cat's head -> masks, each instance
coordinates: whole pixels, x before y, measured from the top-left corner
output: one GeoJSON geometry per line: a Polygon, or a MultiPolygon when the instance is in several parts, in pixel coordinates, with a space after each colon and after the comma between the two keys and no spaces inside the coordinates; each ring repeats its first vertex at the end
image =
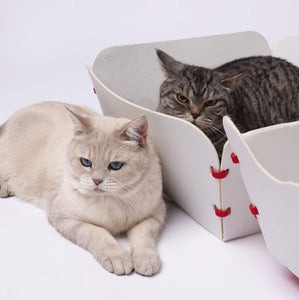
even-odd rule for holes
{"type": "Polygon", "coordinates": [[[68,109],[74,128],[74,136],[67,149],[67,174],[71,184],[76,190],[83,194],[93,197],[108,195],[121,199],[123,194],[132,190],[145,178],[150,162],[147,137],[148,125],[146,118],[142,117],[132,121],[125,119],[95,116],[96,117],[82,116],[68,109]]]}
{"type": "Polygon", "coordinates": [[[188,65],[178,61],[162,51],[157,49],[156,52],[162,67],[167,77],[160,87],[160,100],[158,110],[163,113],[181,118],[194,124],[204,131],[208,136],[223,128],[222,123],[223,116],[232,114],[234,108],[234,104],[230,95],[246,73],[242,73],[231,76],[209,69],[201,67],[188,65]]]}

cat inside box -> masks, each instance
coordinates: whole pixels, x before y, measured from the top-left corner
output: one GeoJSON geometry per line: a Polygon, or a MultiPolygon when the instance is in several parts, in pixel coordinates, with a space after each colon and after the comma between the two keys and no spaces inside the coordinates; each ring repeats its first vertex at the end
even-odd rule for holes
{"type": "Polygon", "coordinates": [[[239,59],[232,61],[213,69],[185,64],[176,60],[165,52],[158,49],[156,51],[159,61],[166,76],[160,87],[160,98],[158,111],[172,116],[184,119],[201,129],[212,142],[217,150],[219,157],[221,157],[224,144],[227,139],[222,122],[223,116],[229,116],[242,133],[255,129],[281,123],[299,120],[299,68],[283,59],[270,56],[258,56],[239,59]]]}

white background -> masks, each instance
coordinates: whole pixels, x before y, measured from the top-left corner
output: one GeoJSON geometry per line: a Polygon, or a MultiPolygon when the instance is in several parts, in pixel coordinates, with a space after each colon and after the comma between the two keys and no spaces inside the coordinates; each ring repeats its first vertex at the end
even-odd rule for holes
{"type": "MultiPolygon", "coordinates": [[[[299,35],[299,0],[203,1],[140,1],[90,1],[67,1],[1,0],[0,5],[0,123],[4,122],[17,108],[32,103],[48,100],[85,104],[101,111],[84,64],[85,59],[91,64],[99,51],[110,46],[185,38],[251,30],[257,31],[264,35],[272,49],[281,39],[294,35],[299,35]]],[[[43,212],[14,198],[0,200],[0,299],[208,299],[299,299],[299,280],[269,255],[260,234],[224,243],[217,240],[178,208],[170,208],[166,225],[159,241],[159,250],[163,264],[161,272],[153,278],[146,278],[135,274],[125,277],[118,277],[103,270],[87,252],[63,239],[47,222],[43,212]]]]}

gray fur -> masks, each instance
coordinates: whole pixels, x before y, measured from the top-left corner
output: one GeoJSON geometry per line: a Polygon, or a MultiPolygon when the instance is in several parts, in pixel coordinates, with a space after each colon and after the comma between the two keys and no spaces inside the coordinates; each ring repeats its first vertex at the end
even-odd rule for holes
{"type": "Polygon", "coordinates": [[[158,111],[187,120],[201,129],[212,141],[220,157],[226,137],[222,123],[223,116],[230,116],[241,132],[243,132],[275,124],[299,120],[299,68],[282,59],[269,56],[259,56],[240,59],[227,63],[214,69],[210,69],[184,64],[177,61],[164,52],[157,49],[157,54],[167,77],[160,87],[160,100],[158,111]],[[188,98],[188,103],[181,103],[178,99],[178,93],[188,98]],[[218,100],[214,106],[208,106],[210,100],[218,100]]]}

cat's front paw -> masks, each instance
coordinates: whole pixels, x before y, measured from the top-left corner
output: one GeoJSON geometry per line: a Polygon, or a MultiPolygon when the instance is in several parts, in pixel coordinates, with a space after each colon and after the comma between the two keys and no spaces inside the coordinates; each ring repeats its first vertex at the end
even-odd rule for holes
{"type": "Polygon", "coordinates": [[[113,246],[115,247],[108,247],[102,250],[99,254],[100,255],[96,255],[96,259],[100,262],[103,267],[110,272],[119,275],[128,274],[132,272],[133,268],[133,264],[131,256],[129,252],[125,249],[119,246],[119,247],[113,246]]]}
{"type": "Polygon", "coordinates": [[[134,249],[132,249],[132,255],[134,267],[135,271],[140,274],[145,276],[149,276],[153,275],[159,271],[160,267],[160,259],[158,254],[156,250],[151,248],[141,247],[137,247],[134,249]]]}
{"type": "Polygon", "coordinates": [[[7,184],[4,182],[0,182],[0,196],[1,198],[5,198],[10,196],[10,192],[9,192],[7,184]]]}
{"type": "Polygon", "coordinates": [[[9,190],[7,183],[3,182],[0,182],[0,197],[3,198],[14,196],[14,193],[13,192],[9,190]]]}

